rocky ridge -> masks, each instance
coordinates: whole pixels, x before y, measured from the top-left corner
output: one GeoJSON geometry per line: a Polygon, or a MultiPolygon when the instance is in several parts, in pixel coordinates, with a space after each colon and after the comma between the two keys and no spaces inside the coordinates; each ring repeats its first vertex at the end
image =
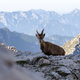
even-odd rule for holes
{"type": "Polygon", "coordinates": [[[27,68],[32,71],[39,72],[40,72],[40,75],[41,73],[43,77],[47,80],[68,80],[66,79],[71,80],[79,80],[80,78],[80,54],[75,56],[74,55],[60,56],[49,56],[51,57],[44,56],[40,56],[34,57],[31,59],[27,58],[26,60],[20,60],[20,59],[17,61],[15,62],[18,64],[26,68],[27,68]]]}
{"type": "MultiPolygon", "coordinates": [[[[41,52],[39,43],[37,38],[35,37],[37,36],[32,36],[22,33],[14,32],[16,31],[13,32],[6,28],[0,28],[0,41],[1,41],[7,45],[9,46],[13,46],[17,48],[15,49],[22,51],[22,52],[25,51],[37,52],[41,52]]],[[[47,41],[49,41],[50,42],[58,45],[61,46],[67,42],[68,41],[72,39],[73,37],[66,36],[54,35],[53,36],[47,37],[45,36],[44,40],[47,41]]]]}
{"type": "Polygon", "coordinates": [[[19,66],[14,63],[14,58],[12,53],[14,53],[9,50],[5,48],[1,45],[1,42],[0,44],[0,65],[1,63],[0,68],[0,80],[45,80],[41,77],[40,76],[37,72],[37,75],[35,72],[35,74],[27,69],[23,68],[19,66]]]}
{"type": "MultiPolygon", "coordinates": [[[[10,48],[6,47],[11,50],[12,50],[15,57],[15,63],[27,69],[28,69],[33,72],[39,72],[42,77],[46,80],[79,80],[80,78],[80,53],[79,53],[76,51],[80,49],[80,47],[77,47],[75,50],[76,56],[74,53],[69,55],[63,56],[47,56],[42,53],[38,53],[24,52],[20,52],[19,50],[15,50],[15,47],[13,51],[12,48],[10,48]]],[[[79,44],[77,45],[79,46],[79,44]]]]}

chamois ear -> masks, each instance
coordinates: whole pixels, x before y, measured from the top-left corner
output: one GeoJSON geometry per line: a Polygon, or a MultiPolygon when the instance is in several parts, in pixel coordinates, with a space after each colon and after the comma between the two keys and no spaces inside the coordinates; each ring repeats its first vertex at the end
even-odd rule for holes
{"type": "Polygon", "coordinates": [[[44,35],[45,37],[45,32],[44,35]]]}
{"type": "Polygon", "coordinates": [[[36,36],[37,38],[37,34],[35,34],[36,36]]]}

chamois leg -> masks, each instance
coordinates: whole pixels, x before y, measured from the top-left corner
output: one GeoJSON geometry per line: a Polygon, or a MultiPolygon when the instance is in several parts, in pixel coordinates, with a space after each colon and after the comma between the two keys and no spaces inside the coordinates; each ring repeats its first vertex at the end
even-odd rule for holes
{"type": "Polygon", "coordinates": [[[53,54],[54,54],[52,50],[50,50],[49,54],[51,55],[48,55],[48,58],[51,58],[53,54]]]}

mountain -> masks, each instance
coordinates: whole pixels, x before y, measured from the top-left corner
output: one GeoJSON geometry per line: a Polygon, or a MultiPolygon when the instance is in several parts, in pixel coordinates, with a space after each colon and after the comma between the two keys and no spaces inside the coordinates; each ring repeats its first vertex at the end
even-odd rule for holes
{"type": "Polygon", "coordinates": [[[62,46],[66,52],[66,55],[72,54],[75,50],[75,46],[79,43],[80,33],[79,35],[75,37],[66,43],[62,46]]]}
{"type": "Polygon", "coordinates": [[[64,44],[73,38],[74,37],[68,36],[64,36],[56,35],[52,35],[54,36],[47,37],[43,40],[48,41],[54,44],[56,44],[60,46],[64,45],[64,44]]]}
{"type": "MultiPolygon", "coordinates": [[[[38,40],[35,36],[31,36],[23,33],[19,33],[14,31],[13,32],[6,28],[0,28],[0,40],[8,46],[13,46],[17,48],[18,50],[22,51],[26,51],[37,52],[41,52],[40,49],[39,41],[38,40]]],[[[66,36],[55,35],[48,37],[47,38],[46,36],[44,40],[47,41],[51,42],[60,46],[61,46],[65,43],[73,38],[73,37],[66,36]]]]}
{"type": "Polygon", "coordinates": [[[40,51],[39,46],[40,45],[36,45],[35,41],[36,42],[35,40],[37,40],[35,37],[26,35],[26,34],[14,32],[9,31],[7,28],[3,28],[1,29],[0,30],[0,40],[4,43],[9,46],[15,46],[18,50],[25,51],[30,51],[34,52],[37,51],[36,52],[40,51]],[[25,37],[25,38],[24,39],[24,37],[25,37]],[[22,46],[23,46],[23,47],[22,48],[22,46]],[[38,49],[36,49],[36,48],[37,48],[38,49]]]}
{"type": "Polygon", "coordinates": [[[62,15],[63,19],[62,17],[64,23],[68,25],[72,25],[77,28],[80,29],[79,27],[80,23],[79,20],[80,22],[80,10],[76,9],[71,12],[67,14],[62,15]]]}
{"type": "Polygon", "coordinates": [[[0,27],[5,27],[11,30],[12,31],[16,31],[22,33],[20,32],[30,35],[35,35],[37,29],[39,32],[40,32],[44,27],[45,31],[47,37],[50,36],[55,35],[70,36],[75,36],[79,34],[80,29],[79,24],[80,26],[80,10],[76,9],[71,12],[70,13],[61,15],[53,11],[47,11],[43,10],[39,9],[41,10],[34,10],[24,11],[8,12],[0,12],[0,27]]]}

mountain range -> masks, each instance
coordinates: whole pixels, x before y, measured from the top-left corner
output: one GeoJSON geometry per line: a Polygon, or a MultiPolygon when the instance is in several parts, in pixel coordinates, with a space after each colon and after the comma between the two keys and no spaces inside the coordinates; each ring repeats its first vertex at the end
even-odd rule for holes
{"type": "MultiPolygon", "coordinates": [[[[0,41],[1,41],[7,45],[8,46],[13,46],[17,48],[17,50],[24,51],[38,52],[42,52],[40,50],[40,46],[37,38],[35,37],[37,36],[31,36],[23,33],[19,33],[14,31],[13,32],[11,31],[7,28],[0,28],[0,41]]],[[[47,41],[51,42],[60,46],[61,46],[65,43],[73,38],[74,37],[67,36],[53,35],[54,36],[47,37],[46,36],[44,40],[47,41]]]]}
{"type": "Polygon", "coordinates": [[[43,10],[39,9],[41,10],[34,10],[24,11],[8,12],[0,12],[0,28],[5,27],[11,30],[12,31],[16,31],[22,33],[24,33],[30,35],[35,35],[37,29],[40,33],[42,29],[45,29],[46,37],[54,35],[70,36],[77,36],[80,32],[80,10],[76,9],[67,14],[65,14],[61,15],[54,11],[47,11],[43,10]]]}

